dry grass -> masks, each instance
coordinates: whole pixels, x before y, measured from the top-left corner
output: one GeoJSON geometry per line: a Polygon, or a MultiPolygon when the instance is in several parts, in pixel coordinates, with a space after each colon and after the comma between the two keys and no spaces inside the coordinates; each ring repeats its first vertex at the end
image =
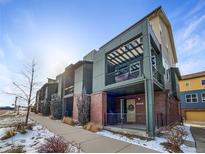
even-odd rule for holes
{"type": "Polygon", "coordinates": [[[166,142],[160,144],[163,145],[169,152],[174,153],[172,152],[177,153],[183,153],[183,151],[177,146],[173,144],[166,142]]]}
{"type": "Polygon", "coordinates": [[[74,126],[74,120],[72,118],[68,117],[63,117],[63,123],[73,126],[74,126]]]}
{"type": "Polygon", "coordinates": [[[4,152],[5,153],[25,153],[26,151],[25,152],[22,146],[15,146],[17,147],[12,147],[12,148],[4,152]]]}
{"type": "Polygon", "coordinates": [[[97,132],[101,130],[101,129],[100,125],[92,122],[90,122],[88,123],[82,127],[86,130],[88,130],[92,132],[97,132]]]}
{"type": "Polygon", "coordinates": [[[7,131],[6,131],[4,136],[2,138],[1,136],[1,140],[5,140],[12,137],[16,135],[16,133],[15,129],[11,129],[7,131]]]}

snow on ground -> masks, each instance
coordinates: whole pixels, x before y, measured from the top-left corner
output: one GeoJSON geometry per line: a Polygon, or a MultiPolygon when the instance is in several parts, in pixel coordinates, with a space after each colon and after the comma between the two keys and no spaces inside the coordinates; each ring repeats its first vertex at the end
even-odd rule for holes
{"type": "MultiPolygon", "coordinates": [[[[4,140],[0,140],[0,153],[4,152],[9,149],[11,149],[11,147],[12,145],[25,147],[24,148],[24,150],[29,153],[34,153],[38,151],[38,147],[46,141],[46,138],[49,138],[55,135],[55,134],[49,131],[49,130],[29,119],[29,124],[33,124],[32,130],[28,130],[27,128],[27,133],[23,134],[22,134],[18,132],[17,133],[16,135],[8,139],[4,140]]],[[[8,130],[14,129],[13,125],[20,123],[25,122],[25,113],[27,112],[20,112],[20,114],[18,116],[16,113],[12,112],[8,112],[3,115],[0,115],[0,138],[3,137],[8,130]]],[[[74,153],[77,152],[79,152],[78,148],[74,145],[69,144],[69,150],[74,153]]]]}
{"type": "Polygon", "coordinates": [[[190,141],[195,142],[195,141],[192,135],[190,128],[191,128],[190,125],[186,124],[183,125],[185,126],[183,126],[186,131],[188,134],[184,139],[188,141],[190,141]]]}
{"type": "MultiPolygon", "coordinates": [[[[35,125],[32,130],[27,130],[27,133],[23,134],[22,134],[18,132],[17,133],[15,136],[10,138],[6,140],[0,141],[0,152],[3,152],[11,148],[12,144],[16,145],[17,146],[23,146],[25,151],[31,153],[37,152],[37,148],[43,143],[45,142],[45,139],[51,137],[55,135],[47,129],[42,127],[41,125],[35,125]]],[[[12,128],[1,128],[0,131],[0,136],[4,136],[2,135],[8,130],[12,128]]]]}
{"type": "MultiPolygon", "coordinates": [[[[114,133],[111,132],[106,130],[101,130],[103,131],[97,132],[97,134],[108,137],[119,140],[133,144],[145,147],[151,149],[161,152],[168,153],[168,151],[160,144],[167,141],[166,140],[163,136],[159,137],[155,137],[155,139],[153,140],[144,140],[139,138],[133,137],[134,138],[129,138],[123,135],[114,133]]],[[[196,148],[187,146],[183,144],[180,148],[185,153],[196,153],[196,148]]],[[[195,141],[194,140],[191,133],[190,128],[189,126],[181,126],[179,127],[184,127],[188,133],[186,140],[193,141],[195,141]]]]}

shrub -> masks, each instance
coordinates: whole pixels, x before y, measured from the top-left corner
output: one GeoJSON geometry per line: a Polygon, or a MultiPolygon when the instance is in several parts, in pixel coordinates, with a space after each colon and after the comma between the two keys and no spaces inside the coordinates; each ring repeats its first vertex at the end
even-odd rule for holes
{"type": "Polygon", "coordinates": [[[86,89],[84,87],[83,90],[82,95],[78,96],[77,99],[78,116],[78,120],[81,125],[84,125],[89,122],[90,118],[90,96],[86,93],[86,89]]]}
{"type": "Polygon", "coordinates": [[[12,147],[13,148],[9,149],[3,153],[25,153],[26,152],[23,148],[22,146],[17,146],[15,147],[16,146],[12,147]]]}
{"type": "Polygon", "coordinates": [[[92,132],[97,132],[101,130],[101,129],[100,125],[96,124],[92,122],[91,122],[87,123],[87,124],[83,126],[83,128],[92,132]]]}
{"type": "Polygon", "coordinates": [[[63,119],[63,123],[65,123],[72,126],[74,125],[74,120],[72,118],[68,117],[64,117],[63,119]]]}
{"type": "Polygon", "coordinates": [[[166,132],[165,134],[167,141],[167,142],[161,144],[163,145],[169,150],[173,151],[174,152],[181,152],[180,147],[184,142],[183,137],[187,136],[187,133],[183,127],[179,127],[175,126],[177,127],[168,127],[166,132]]]}
{"type": "Polygon", "coordinates": [[[43,144],[39,147],[38,152],[41,153],[65,153],[70,152],[69,145],[69,143],[65,142],[62,138],[54,136],[55,137],[53,137],[46,139],[46,143],[43,144]]]}
{"type": "Polygon", "coordinates": [[[16,133],[15,129],[11,129],[7,131],[6,131],[4,136],[0,138],[2,139],[0,140],[5,140],[16,135],[16,133]]]}

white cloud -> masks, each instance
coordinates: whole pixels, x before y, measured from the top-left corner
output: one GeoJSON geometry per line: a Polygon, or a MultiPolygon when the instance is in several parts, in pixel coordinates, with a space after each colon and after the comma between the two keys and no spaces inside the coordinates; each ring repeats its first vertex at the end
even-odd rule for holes
{"type": "Polygon", "coordinates": [[[204,12],[200,12],[200,14],[196,13],[203,7],[198,5],[191,11],[190,15],[190,19],[183,22],[183,23],[180,27],[176,33],[176,45],[179,57],[178,56],[179,62],[178,66],[180,67],[181,73],[182,74],[195,73],[193,72],[201,71],[205,68],[204,61],[205,41],[205,31],[203,28],[205,24],[204,25],[205,18],[205,14],[201,14],[204,12]],[[193,17],[191,19],[191,16],[195,16],[193,17]]]}

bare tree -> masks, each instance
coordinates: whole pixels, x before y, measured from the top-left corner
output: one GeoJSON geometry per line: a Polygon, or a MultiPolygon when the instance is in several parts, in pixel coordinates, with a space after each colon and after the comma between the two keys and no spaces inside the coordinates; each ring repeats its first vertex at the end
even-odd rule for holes
{"type": "Polygon", "coordinates": [[[90,117],[90,95],[86,93],[86,88],[83,88],[83,90],[82,94],[77,97],[77,101],[78,115],[78,121],[81,123],[79,124],[85,125],[88,121],[89,123],[90,117]]]}
{"type": "Polygon", "coordinates": [[[18,89],[17,93],[12,93],[6,92],[6,94],[13,95],[20,98],[26,102],[27,102],[27,112],[26,116],[25,125],[27,125],[30,111],[30,108],[35,98],[35,96],[33,96],[34,90],[37,85],[37,82],[35,81],[36,77],[36,64],[34,60],[32,60],[31,64],[24,65],[24,69],[21,73],[22,76],[24,80],[23,81],[21,84],[16,82],[13,82],[13,85],[18,89]]]}

